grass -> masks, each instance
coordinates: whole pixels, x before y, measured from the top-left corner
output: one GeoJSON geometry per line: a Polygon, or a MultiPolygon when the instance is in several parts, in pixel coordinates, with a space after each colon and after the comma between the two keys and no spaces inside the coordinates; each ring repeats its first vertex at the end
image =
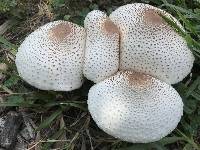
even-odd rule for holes
{"type": "Polygon", "coordinates": [[[15,23],[2,35],[0,35],[0,69],[1,73],[0,86],[0,94],[5,103],[0,103],[0,107],[8,107],[4,113],[10,109],[18,111],[22,109],[33,116],[32,119],[38,126],[37,131],[41,135],[31,147],[40,146],[41,149],[59,148],[60,149],[95,149],[142,150],[156,149],[159,150],[174,150],[172,149],[185,150],[200,149],[200,0],[155,0],[104,0],[100,1],[88,0],[84,1],[78,0],[73,1],[57,0],[49,0],[28,2],[24,0],[13,0],[9,3],[4,0],[0,2],[0,24],[9,19],[15,23]],[[88,12],[94,9],[99,9],[105,11],[109,14],[119,6],[134,2],[139,2],[148,3],[163,9],[169,12],[179,20],[187,31],[180,30],[169,18],[163,18],[170,24],[184,37],[195,56],[195,63],[191,74],[183,81],[174,86],[180,94],[184,102],[184,115],[176,130],[166,137],[157,142],[146,144],[133,144],[120,141],[106,134],[95,125],[88,112],[86,103],[88,90],[94,84],[87,80],[80,89],[69,92],[64,92],[42,91],[34,88],[22,80],[18,75],[14,61],[18,46],[28,34],[43,24],[53,20],[63,19],[71,21],[83,26],[83,21],[88,12]]]}

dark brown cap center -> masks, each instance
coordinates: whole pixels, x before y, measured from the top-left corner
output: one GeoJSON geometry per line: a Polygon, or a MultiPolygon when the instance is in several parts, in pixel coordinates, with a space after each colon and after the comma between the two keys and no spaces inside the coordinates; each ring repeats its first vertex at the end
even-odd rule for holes
{"type": "Polygon", "coordinates": [[[110,34],[119,33],[119,31],[116,25],[108,18],[104,23],[104,28],[106,32],[106,33],[110,34]]]}
{"type": "Polygon", "coordinates": [[[51,29],[49,35],[51,39],[55,39],[56,37],[56,40],[61,41],[63,41],[65,37],[66,38],[71,32],[71,28],[69,24],[65,23],[61,23],[57,25],[51,29]]]}
{"type": "Polygon", "coordinates": [[[152,85],[152,77],[145,74],[140,73],[136,72],[129,71],[127,74],[127,79],[130,85],[138,85],[142,87],[146,87],[150,85],[151,83],[152,85]]]}
{"type": "Polygon", "coordinates": [[[159,15],[159,12],[156,12],[156,11],[152,9],[147,9],[149,10],[145,10],[143,13],[144,21],[146,24],[158,25],[162,25],[166,23],[165,22],[163,18],[159,15]]]}

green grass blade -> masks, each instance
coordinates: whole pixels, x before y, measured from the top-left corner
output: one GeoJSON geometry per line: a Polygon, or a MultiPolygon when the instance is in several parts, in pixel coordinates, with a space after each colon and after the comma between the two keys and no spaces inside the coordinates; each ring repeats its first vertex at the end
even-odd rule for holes
{"type": "MultiPolygon", "coordinates": [[[[188,47],[189,47],[196,52],[200,54],[200,44],[196,41],[188,34],[179,27],[172,19],[165,16],[161,14],[159,15],[170,25],[171,25],[172,28],[181,36],[185,39],[188,45],[188,47]]],[[[196,55],[197,57],[200,55],[196,55]]]]}
{"type": "Polygon", "coordinates": [[[33,104],[33,101],[25,101],[23,97],[20,95],[12,95],[8,97],[7,97],[5,102],[1,103],[0,102],[0,107],[30,107],[28,108],[32,107],[36,107],[37,108],[41,106],[38,104],[33,104]]]}
{"type": "Polygon", "coordinates": [[[49,126],[60,114],[61,116],[62,110],[63,109],[60,109],[55,112],[49,117],[42,122],[37,129],[37,131],[38,131],[49,126]]]}
{"type": "MultiPolygon", "coordinates": [[[[65,130],[66,129],[62,128],[60,129],[55,133],[54,133],[52,137],[49,138],[50,141],[51,139],[54,140],[58,139],[63,133],[65,130]]],[[[53,142],[48,142],[47,140],[47,144],[46,142],[41,149],[42,150],[46,150],[50,149],[50,147],[55,143],[53,142]]]]}
{"type": "Polygon", "coordinates": [[[200,94],[198,94],[198,93],[193,91],[191,94],[191,96],[195,98],[196,100],[200,101],[200,94]]]}
{"type": "Polygon", "coordinates": [[[186,96],[185,95],[186,98],[190,96],[192,93],[197,87],[200,83],[200,77],[199,77],[192,83],[194,84],[190,84],[192,85],[187,89],[186,96]]]}
{"type": "Polygon", "coordinates": [[[6,39],[2,36],[0,34],[0,44],[4,45],[2,46],[11,50],[13,51],[11,51],[13,55],[16,55],[17,50],[18,46],[16,46],[16,45],[11,43],[6,39]]]}
{"type": "Polygon", "coordinates": [[[178,141],[182,141],[186,140],[182,137],[178,137],[175,136],[171,137],[165,137],[159,141],[158,142],[163,145],[171,144],[176,142],[178,141]]]}
{"type": "Polygon", "coordinates": [[[185,18],[179,11],[176,11],[181,20],[183,21],[187,28],[188,30],[189,28],[190,32],[194,34],[194,35],[198,35],[198,34],[193,26],[194,25],[191,25],[190,21],[185,18]]]}
{"type": "Polygon", "coordinates": [[[170,25],[171,25],[172,28],[178,33],[182,36],[184,36],[182,37],[186,36],[185,30],[184,32],[182,29],[171,19],[173,18],[169,18],[161,14],[159,15],[170,25]]]}
{"type": "Polygon", "coordinates": [[[177,6],[170,4],[166,2],[165,2],[163,6],[165,6],[177,11],[182,12],[180,13],[188,14],[188,18],[193,18],[197,20],[200,20],[200,15],[192,12],[192,10],[187,9],[177,6]]]}

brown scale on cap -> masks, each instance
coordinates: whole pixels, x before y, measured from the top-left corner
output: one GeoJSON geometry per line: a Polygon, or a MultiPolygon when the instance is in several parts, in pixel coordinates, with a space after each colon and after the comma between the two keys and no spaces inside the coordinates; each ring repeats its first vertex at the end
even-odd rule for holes
{"type": "Polygon", "coordinates": [[[142,12],[144,20],[144,21],[146,24],[157,25],[166,25],[166,22],[164,20],[159,14],[161,14],[161,12],[156,11],[153,9],[147,9],[142,12]]]}
{"type": "Polygon", "coordinates": [[[118,35],[119,31],[116,25],[108,18],[104,23],[103,26],[104,24],[104,28],[106,32],[106,33],[111,34],[111,35],[117,33],[118,35]]]}
{"type": "Polygon", "coordinates": [[[72,30],[71,26],[67,23],[61,23],[51,29],[49,32],[49,35],[51,39],[52,39],[56,38],[59,42],[63,41],[71,32],[71,28],[72,30]]]}

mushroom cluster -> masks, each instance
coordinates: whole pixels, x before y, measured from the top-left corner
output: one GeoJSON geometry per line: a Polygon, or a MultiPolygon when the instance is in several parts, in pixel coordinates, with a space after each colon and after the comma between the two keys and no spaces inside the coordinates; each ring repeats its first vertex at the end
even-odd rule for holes
{"type": "Polygon", "coordinates": [[[171,85],[184,79],[191,71],[194,61],[194,57],[187,45],[186,41],[169,25],[164,20],[161,16],[165,16],[173,20],[178,26],[184,30],[178,20],[165,11],[147,4],[137,3],[122,6],[117,9],[108,16],[103,12],[96,10],[92,11],[85,17],[84,28],[67,21],[56,21],[48,23],[27,36],[19,48],[16,57],[16,65],[20,76],[27,82],[35,87],[43,90],[66,91],[70,91],[78,88],[82,85],[84,76],[88,79],[96,83],[90,90],[88,94],[88,109],[93,119],[99,127],[107,133],[122,140],[135,143],[146,143],[159,140],[175,129],[179,122],[183,113],[183,103],[181,97],[171,85]]]}

